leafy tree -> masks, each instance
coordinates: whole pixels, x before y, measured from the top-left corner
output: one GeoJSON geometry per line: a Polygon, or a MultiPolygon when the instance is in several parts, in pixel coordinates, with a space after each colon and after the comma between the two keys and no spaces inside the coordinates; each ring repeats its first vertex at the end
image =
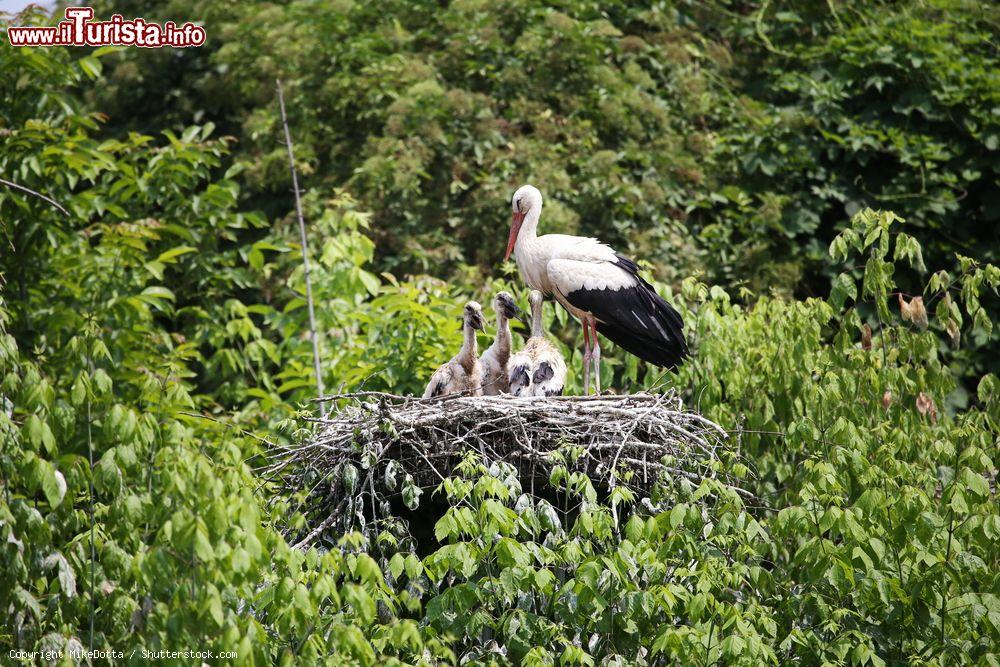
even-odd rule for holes
{"type": "Polygon", "coordinates": [[[823,292],[824,248],[841,222],[865,206],[892,208],[913,222],[935,262],[996,236],[998,122],[996,118],[996,10],[980,2],[952,0],[933,3],[879,3],[840,9],[826,2],[792,7],[740,3],[457,3],[444,8],[381,3],[250,5],[237,17],[214,5],[174,2],[157,11],[165,18],[201,17],[213,27],[215,47],[182,55],[191,65],[177,68],[174,58],[126,52],[117,55],[104,96],[115,128],[211,121],[248,139],[239,152],[252,161],[248,200],[276,214],[290,209],[273,97],[273,78],[287,79],[303,169],[314,187],[347,187],[372,214],[380,266],[410,270],[468,262],[486,267],[496,263],[506,197],[520,181],[536,181],[548,193],[547,224],[554,230],[576,230],[633,245],[673,279],[700,268],[716,282],[763,291],[823,292]],[[151,117],[146,111],[166,95],[180,102],[151,117]],[[137,64],[141,63],[164,76],[146,76],[137,64]],[[272,38],[255,38],[265,23],[272,38]]]}
{"type": "Polygon", "coordinates": [[[840,262],[859,254],[865,263],[860,282],[850,272],[839,274],[829,299],[794,302],[766,299],[745,310],[732,304],[726,294],[690,282],[686,291],[696,302],[700,362],[684,368],[679,375],[709,414],[727,424],[744,418],[741,444],[760,472],[759,492],[770,508],[762,522],[774,541],[766,558],[773,562],[774,606],[780,611],[777,653],[781,661],[902,663],[995,662],[999,628],[997,566],[995,477],[998,435],[997,377],[987,374],[979,381],[975,407],[953,413],[958,374],[948,361],[960,339],[989,337],[993,327],[980,302],[981,293],[997,293],[1000,269],[959,256],[957,271],[934,273],[925,287],[912,290],[935,305],[932,317],[895,314],[893,303],[910,299],[899,294],[897,263],[921,264],[920,246],[906,232],[896,231],[901,219],[891,213],[865,210],[833,242],[830,253],[840,262]]]}

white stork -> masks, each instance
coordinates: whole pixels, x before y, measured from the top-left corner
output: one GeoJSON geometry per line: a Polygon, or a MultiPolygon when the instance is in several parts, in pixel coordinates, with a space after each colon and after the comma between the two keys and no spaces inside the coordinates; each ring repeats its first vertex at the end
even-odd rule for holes
{"type": "Polygon", "coordinates": [[[477,396],[482,394],[483,377],[477,354],[476,330],[485,331],[481,305],[473,300],[465,305],[463,317],[463,344],[459,352],[449,361],[437,369],[432,376],[422,397],[428,398],[458,393],[477,396]]]}
{"type": "Polygon", "coordinates": [[[512,339],[509,323],[510,318],[521,318],[522,314],[513,297],[509,292],[501,291],[495,295],[492,305],[496,315],[496,334],[494,342],[487,348],[479,359],[483,375],[483,395],[496,395],[509,392],[507,368],[511,353],[512,339]]]}
{"type": "Polygon", "coordinates": [[[543,324],[543,312],[544,296],[540,291],[532,290],[529,296],[531,308],[531,335],[524,348],[510,359],[509,368],[509,376],[510,392],[516,396],[547,396],[560,395],[565,384],[567,369],[562,355],[554,345],[546,339],[543,324]]]}
{"type": "Polygon", "coordinates": [[[582,322],[584,337],[584,392],[589,393],[590,364],[594,366],[596,389],[600,392],[600,347],[597,335],[598,331],[629,352],[657,366],[671,368],[677,366],[688,354],[681,316],[639,275],[637,264],[595,239],[558,234],[536,235],[543,202],[539,189],[525,184],[515,192],[511,201],[513,214],[505,260],[513,253],[520,272],[528,286],[555,298],[571,314],[582,322]]]}

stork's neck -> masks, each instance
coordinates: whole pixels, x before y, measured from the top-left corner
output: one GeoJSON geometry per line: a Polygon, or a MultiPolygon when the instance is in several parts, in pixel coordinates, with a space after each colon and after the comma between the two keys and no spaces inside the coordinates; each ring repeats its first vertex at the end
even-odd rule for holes
{"type": "Polygon", "coordinates": [[[458,356],[458,361],[468,373],[471,370],[477,358],[477,345],[476,330],[470,325],[466,324],[463,328],[464,341],[458,356]]]}
{"type": "Polygon", "coordinates": [[[542,310],[544,302],[541,299],[531,304],[531,337],[544,337],[542,310]]]}
{"type": "Polygon", "coordinates": [[[497,312],[497,331],[494,343],[494,347],[500,358],[504,358],[509,355],[512,341],[511,332],[509,325],[509,319],[501,312],[497,312]]]}
{"type": "Polygon", "coordinates": [[[539,204],[534,206],[526,213],[516,241],[514,250],[515,254],[520,254],[525,249],[531,246],[537,238],[537,229],[540,217],[542,206],[539,204]]]}
{"type": "Polygon", "coordinates": [[[540,290],[545,293],[550,292],[551,286],[547,284],[544,267],[547,260],[538,241],[537,228],[541,212],[541,204],[531,207],[525,216],[514,247],[514,257],[522,277],[530,288],[540,290]]]}

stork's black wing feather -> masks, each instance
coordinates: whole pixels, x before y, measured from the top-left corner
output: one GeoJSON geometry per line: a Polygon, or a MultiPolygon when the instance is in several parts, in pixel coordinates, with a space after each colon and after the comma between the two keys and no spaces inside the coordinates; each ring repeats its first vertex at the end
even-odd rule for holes
{"type": "Polygon", "coordinates": [[[542,361],[534,371],[532,378],[532,382],[535,384],[539,384],[552,378],[554,374],[554,370],[549,362],[542,361]]]}
{"type": "Polygon", "coordinates": [[[628,258],[618,255],[617,266],[635,277],[636,281],[632,286],[619,289],[583,289],[570,292],[564,296],[573,306],[592,313],[598,319],[597,328],[598,332],[631,353],[657,366],[674,369],[689,354],[683,331],[683,322],[679,313],[656,292],[654,288],[639,275],[637,265],[628,258]]]}
{"type": "Polygon", "coordinates": [[[521,364],[515,367],[510,370],[509,375],[510,393],[515,396],[521,396],[526,389],[530,386],[530,379],[528,374],[529,366],[521,364]]]}

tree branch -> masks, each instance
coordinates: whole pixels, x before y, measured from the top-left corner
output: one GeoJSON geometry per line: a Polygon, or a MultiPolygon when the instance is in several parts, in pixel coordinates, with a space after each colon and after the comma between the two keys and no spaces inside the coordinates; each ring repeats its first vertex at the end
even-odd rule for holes
{"type": "Polygon", "coordinates": [[[50,204],[56,208],[67,217],[70,217],[70,213],[56,201],[38,192],[19,184],[0,178],[0,184],[4,185],[11,188],[19,190],[36,197],[50,204]]]}

